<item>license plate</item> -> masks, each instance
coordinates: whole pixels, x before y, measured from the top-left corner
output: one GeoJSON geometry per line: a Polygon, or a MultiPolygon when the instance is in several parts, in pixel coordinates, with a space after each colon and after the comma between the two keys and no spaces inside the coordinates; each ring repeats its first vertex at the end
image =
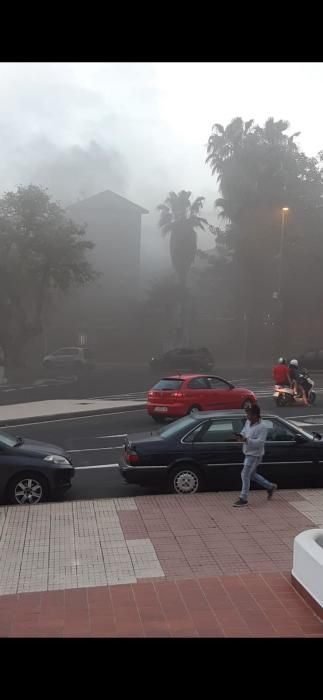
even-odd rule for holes
{"type": "Polygon", "coordinates": [[[155,407],[154,411],[159,413],[163,413],[168,411],[167,407],[155,407]]]}

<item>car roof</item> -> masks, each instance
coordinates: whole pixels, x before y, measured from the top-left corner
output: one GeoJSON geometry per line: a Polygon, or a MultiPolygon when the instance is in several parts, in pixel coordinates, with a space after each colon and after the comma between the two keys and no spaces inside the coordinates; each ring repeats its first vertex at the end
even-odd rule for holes
{"type": "MultiPolygon", "coordinates": [[[[246,417],[246,411],[242,409],[236,409],[238,410],[216,411],[211,411],[197,412],[191,415],[196,420],[200,420],[201,416],[204,418],[220,418],[246,417]]],[[[267,418],[271,419],[273,418],[285,421],[286,419],[283,418],[274,414],[269,413],[261,414],[261,418],[267,419],[267,418]]]]}
{"type": "MultiPolygon", "coordinates": [[[[180,374],[164,376],[162,379],[167,380],[173,380],[171,379],[177,380],[181,379],[182,380],[186,380],[194,378],[202,378],[213,377],[221,379],[222,378],[218,376],[210,373],[206,374],[198,373],[180,373],[180,374]]],[[[222,381],[226,381],[228,380],[224,380],[222,381]]]]}

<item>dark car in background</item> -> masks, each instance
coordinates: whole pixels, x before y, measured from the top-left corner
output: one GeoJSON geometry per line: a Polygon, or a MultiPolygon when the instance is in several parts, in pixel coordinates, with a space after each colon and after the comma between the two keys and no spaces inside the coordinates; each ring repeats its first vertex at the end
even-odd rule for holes
{"type": "Polygon", "coordinates": [[[156,372],[206,372],[212,370],[214,363],[214,359],[210,351],[206,348],[193,349],[191,348],[180,348],[171,350],[160,356],[152,358],[150,362],[150,368],[156,372]]]}
{"type": "Polygon", "coordinates": [[[304,367],[308,370],[311,371],[315,370],[319,371],[323,371],[323,350],[315,349],[317,350],[312,350],[305,353],[298,358],[300,367],[304,367]]]}
{"type": "MultiPolygon", "coordinates": [[[[154,433],[131,435],[126,438],[123,457],[120,463],[121,474],[128,483],[152,486],[180,494],[190,494],[206,488],[218,490],[240,490],[243,458],[242,445],[236,441],[235,434],[240,433],[246,419],[245,411],[206,412],[187,416],[154,433]]],[[[309,433],[299,428],[291,422],[274,415],[268,414],[261,417],[268,429],[267,439],[264,458],[258,470],[264,477],[277,484],[279,488],[323,487],[323,439],[319,433],[309,433]]]]}
{"type": "Polygon", "coordinates": [[[63,448],[42,442],[24,439],[9,434],[1,430],[0,435],[0,499],[15,505],[35,505],[63,492],[71,487],[71,480],[76,473],[70,458],[63,448]]]}

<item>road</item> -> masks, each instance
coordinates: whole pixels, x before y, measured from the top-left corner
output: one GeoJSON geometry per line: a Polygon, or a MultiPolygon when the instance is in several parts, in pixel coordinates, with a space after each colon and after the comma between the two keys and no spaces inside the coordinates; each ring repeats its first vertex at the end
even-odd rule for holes
{"type": "Polygon", "coordinates": [[[123,366],[119,365],[94,371],[89,375],[78,379],[72,376],[50,379],[40,376],[36,381],[15,384],[0,385],[0,404],[3,405],[55,399],[111,398],[126,394],[130,396],[140,394],[147,391],[155,381],[155,377],[147,366],[123,366]]]}
{"type": "MultiPolygon", "coordinates": [[[[87,376],[78,378],[72,377],[62,377],[55,379],[47,379],[41,376],[37,380],[16,384],[0,385],[0,405],[5,405],[55,399],[116,398],[122,398],[126,396],[139,398],[144,395],[160,377],[151,371],[148,365],[114,365],[95,370],[87,376]]],[[[245,375],[241,370],[217,367],[214,373],[231,381],[242,378],[244,382],[265,380],[266,384],[270,383],[270,376],[264,378],[262,370],[252,370],[252,380],[245,375]]]]}
{"type": "MultiPolygon", "coordinates": [[[[72,489],[64,495],[65,500],[76,500],[88,498],[130,496],[154,493],[154,489],[125,484],[119,474],[117,465],[126,434],[153,430],[157,427],[142,408],[134,411],[116,409],[113,414],[62,419],[38,423],[12,426],[8,432],[27,438],[36,439],[63,446],[71,453],[77,470],[72,489]]],[[[262,381],[256,381],[249,378],[236,378],[236,384],[248,386],[254,389],[263,411],[272,412],[287,418],[292,418],[300,424],[308,425],[310,430],[323,430],[323,374],[315,378],[318,394],[317,406],[309,408],[299,407],[284,409],[278,409],[272,402],[272,386],[262,381]]]]}

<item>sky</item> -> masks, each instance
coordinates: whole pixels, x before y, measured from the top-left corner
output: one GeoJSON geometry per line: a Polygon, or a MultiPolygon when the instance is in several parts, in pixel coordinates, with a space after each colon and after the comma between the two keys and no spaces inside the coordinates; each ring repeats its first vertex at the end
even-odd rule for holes
{"type": "MultiPolygon", "coordinates": [[[[215,224],[214,201],[217,195],[217,183],[205,161],[207,140],[214,122],[225,125],[237,116],[262,124],[269,116],[290,121],[290,133],[301,131],[297,142],[308,155],[316,155],[323,147],[323,63],[269,63],[264,62],[242,63],[180,63],[4,63],[0,64],[1,111],[0,116],[0,142],[2,158],[0,164],[1,192],[31,183],[48,187],[50,193],[64,205],[106,189],[111,189],[148,209],[150,213],[143,218],[143,254],[146,260],[167,261],[167,243],[161,240],[156,206],[163,201],[170,190],[191,190],[193,196],[205,195],[204,215],[215,224]]],[[[211,247],[213,239],[208,234],[202,234],[199,243],[202,248],[211,247]]]]}

